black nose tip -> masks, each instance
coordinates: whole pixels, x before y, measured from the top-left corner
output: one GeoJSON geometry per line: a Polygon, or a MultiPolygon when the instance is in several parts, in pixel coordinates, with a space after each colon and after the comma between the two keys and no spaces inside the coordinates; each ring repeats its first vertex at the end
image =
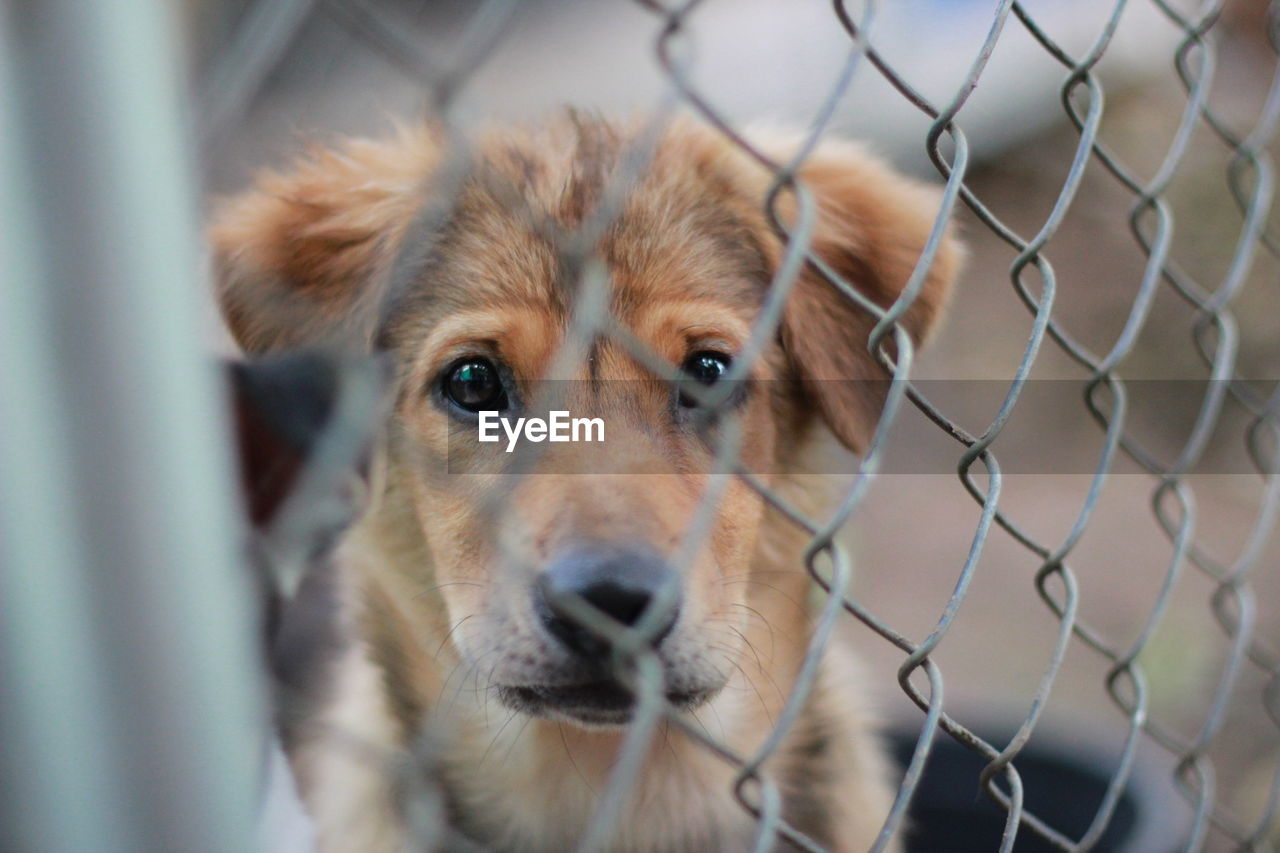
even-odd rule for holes
{"type": "MultiPolygon", "coordinates": [[[[575,596],[611,619],[627,627],[635,627],[665,587],[676,582],[675,574],[660,556],[646,549],[599,546],[572,552],[555,560],[538,579],[537,610],[547,630],[573,652],[589,658],[602,658],[610,652],[607,639],[579,622],[565,602],[575,596]]],[[[672,605],[666,608],[652,635],[652,643],[655,647],[671,632],[678,616],[678,600],[673,599],[672,605]]]]}

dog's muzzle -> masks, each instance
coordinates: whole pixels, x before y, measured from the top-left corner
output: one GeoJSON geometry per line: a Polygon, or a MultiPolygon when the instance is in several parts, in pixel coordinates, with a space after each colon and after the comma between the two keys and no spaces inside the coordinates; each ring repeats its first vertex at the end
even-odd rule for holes
{"type": "MultiPolygon", "coordinates": [[[[619,724],[629,720],[635,701],[633,693],[612,674],[614,641],[636,629],[649,646],[657,651],[675,627],[680,613],[679,576],[659,554],[644,546],[593,545],[568,552],[553,561],[538,578],[533,591],[533,608],[542,629],[572,658],[575,669],[591,674],[586,679],[568,684],[513,686],[500,689],[505,703],[535,715],[567,716],[586,723],[619,724]]],[[[669,692],[667,699],[681,708],[699,703],[699,695],[669,692]]]]}

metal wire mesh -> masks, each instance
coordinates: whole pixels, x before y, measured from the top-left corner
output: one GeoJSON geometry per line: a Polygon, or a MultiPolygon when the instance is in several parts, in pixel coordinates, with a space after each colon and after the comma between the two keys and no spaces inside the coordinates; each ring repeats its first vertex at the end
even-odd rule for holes
{"type": "MultiPolygon", "coordinates": [[[[948,99],[934,102],[912,86],[913,67],[877,52],[875,2],[854,10],[835,0],[826,25],[848,35],[847,58],[831,75],[822,106],[790,162],[771,161],[697,84],[688,40],[698,32],[700,3],[641,2],[651,16],[654,58],[668,89],[592,215],[576,233],[553,235],[559,250],[582,274],[574,327],[558,359],[581,360],[586,342],[604,335],[658,375],[677,380],[675,371],[608,315],[608,280],[592,253],[648,163],[657,128],[676,110],[691,111],[774,174],[763,206],[787,247],[748,343],[732,368],[741,376],[774,336],[796,279],[807,266],[877,320],[865,344],[890,377],[885,406],[850,487],[829,518],[809,518],[737,464],[737,428],[730,414],[719,454],[720,471],[733,471],[809,537],[807,568],[821,594],[804,663],[775,725],[753,754],[736,754],[664,701],[660,664],[648,649],[649,623],[623,632],[582,609],[581,620],[612,639],[618,672],[641,697],[636,717],[579,850],[604,849],[660,721],[665,720],[738,768],[733,794],[757,820],[756,850],[783,838],[803,850],[823,849],[783,820],[777,782],[763,769],[809,697],[819,662],[844,621],[860,622],[862,645],[877,637],[897,652],[897,684],[916,707],[913,748],[874,851],[901,833],[921,779],[942,738],[952,739],[983,759],[980,787],[1006,814],[1000,851],[1031,835],[1060,850],[1093,850],[1114,818],[1142,750],[1162,750],[1191,813],[1179,849],[1274,850],[1280,794],[1280,655],[1270,601],[1254,593],[1255,578],[1276,569],[1268,544],[1280,505],[1280,399],[1274,379],[1245,376],[1239,362],[1241,320],[1232,312],[1246,287],[1274,287],[1249,275],[1260,255],[1280,256],[1280,239],[1269,225],[1274,180],[1271,154],[1280,108],[1280,7],[1270,8],[1265,31],[1272,53],[1249,73],[1273,78],[1264,105],[1243,123],[1223,117],[1212,98],[1225,7],[1222,0],[1187,9],[1157,0],[1151,4],[1180,35],[1166,67],[1184,90],[1182,109],[1170,132],[1145,137],[1146,150],[1164,153],[1146,179],[1102,138],[1105,93],[1098,69],[1133,2],[1115,1],[1088,50],[1074,55],[1055,42],[1027,6],[1011,0],[991,3],[989,31],[948,99]],[[945,188],[933,232],[898,300],[883,310],[811,252],[816,209],[797,172],[822,138],[855,79],[878,74],[929,121],[923,145],[945,188]],[[850,555],[837,534],[858,519],[873,482],[882,476],[890,436],[912,406],[955,443],[959,484],[979,509],[967,552],[950,555],[952,591],[922,638],[899,630],[854,593],[850,555]],[[994,411],[974,427],[936,400],[929,382],[913,382],[914,348],[899,322],[919,296],[949,223],[967,207],[977,230],[1007,246],[1009,284],[1031,319],[1027,337],[994,411]],[[997,48],[1019,28],[1061,67],[1060,107],[1075,131],[1073,149],[1047,214],[1024,233],[975,189],[965,109],[997,48]],[[998,742],[982,738],[955,708],[939,658],[994,538],[1015,542],[1034,569],[1023,577],[1044,602],[1038,618],[1053,623],[1053,642],[1014,733],[998,742]],[[1018,760],[1040,725],[1066,661],[1080,649],[1104,664],[1103,685],[1125,735],[1110,760],[1108,784],[1084,831],[1072,836],[1029,810],[1018,760]],[[1072,383],[1099,434],[1086,487],[1061,537],[1036,536],[1007,499],[999,452],[1005,427],[1027,404],[1029,383],[1050,350],[1074,363],[1072,383]],[[1072,565],[1115,472],[1129,462],[1146,474],[1150,503],[1123,511],[1152,514],[1168,539],[1159,588],[1142,621],[1117,638],[1081,616],[1085,582],[1072,565]],[[1113,284],[1125,293],[1121,328],[1100,350],[1085,343],[1100,336],[1061,315],[1062,282],[1051,259],[1063,221],[1080,210],[1086,175],[1115,183],[1128,197],[1127,227],[1144,260],[1135,279],[1113,284]],[[1161,293],[1173,293],[1191,309],[1190,321],[1156,331],[1191,343],[1205,370],[1193,421],[1170,455],[1131,415],[1131,385],[1122,378],[1142,335],[1152,333],[1153,307],[1161,293]],[[1221,668],[1189,734],[1157,714],[1143,658],[1192,573],[1208,580],[1207,607],[1218,627],[1195,638],[1221,655],[1221,668]],[[1215,278],[1193,272],[1174,255],[1200,224],[1193,216],[1175,226],[1170,190],[1194,151],[1214,147],[1228,158],[1220,179],[1238,207],[1231,258],[1215,278]],[[1228,551],[1205,544],[1195,476],[1222,429],[1244,440],[1254,477],[1248,533],[1228,551]],[[1258,755],[1271,756],[1271,776],[1251,781],[1249,797],[1225,791],[1212,752],[1226,731],[1244,728],[1258,755]],[[798,214],[789,220],[779,212],[782,199],[794,199],[798,214]]],[[[214,61],[201,97],[199,138],[210,152],[228,139],[294,33],[316,15],[338,23],[366,51],[377,52],[420,88],[448,152],[443,173],[382,289],[383,305],[392,305],[414,276],[464,177],[470,136],[456,116],[457,95],[496,47],[521,3],[491,0],[478,5],[446,61],[405,35],[398,8],[351,0],[276,0],[255,5],[214,61]]],[[[687,557],[707,533],[714,497],[709,496],[681,546],[687,557]]],[[[419,809],[424,837],[444,839],[439,810],[419,809]]],[[[423,801],[440,795],[426,786],[423,801]]]]}

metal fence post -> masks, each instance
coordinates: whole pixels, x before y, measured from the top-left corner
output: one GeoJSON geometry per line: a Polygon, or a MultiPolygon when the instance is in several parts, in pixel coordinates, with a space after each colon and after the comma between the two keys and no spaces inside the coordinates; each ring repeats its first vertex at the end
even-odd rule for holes
{"type": "Polygon", "coordinates": [[[193,185],[184,152],[176,23],[160,0],[16,0],[0,9],[0,479],[0,763],[7,793],[0,808],[0,846],[25,851],[251,851],[264,718],[261,688],[252,678],[248,599],[236,561],[230,466],[213,368],[201,354],[196,293],[200,283],[193,185]]]}

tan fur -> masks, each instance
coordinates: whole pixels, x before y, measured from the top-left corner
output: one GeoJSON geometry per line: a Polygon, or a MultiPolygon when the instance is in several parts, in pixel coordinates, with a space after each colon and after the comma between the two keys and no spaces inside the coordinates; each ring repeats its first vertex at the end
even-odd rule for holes
{"type": "MultiPolygon", "coordinates": [[[[570,850],[598,804],[624,731],[511,712],[495,698],[491,685],[532,683],[549,672],[557,651],[540,631],[527,600],[532,577],[557,554],[581,541],[643,541],[671,555],[709,485],[710,448],[690,431],[667,424],[671,390],[612,342],[601,340],[565,376],[547,376],[570,322],[581,265],[556,242],[591,220],[634,134],[628,128],[573,115],[539,128],[493,132],[478,141],[473,166],[449,215],[421,232],[445,159],[429,131],[317,154],[291,173],[265,176],[256,190],[226,204],[212,232],[224,315],[241,345],[255,353],[315,341],[379,342],[399,358],[401,391],[379,455],[375,502],[342,545],[351,623],[362,644],[341,665],[333,706],[296,760],[327,852],[403,850],[408,803],[427,803],[461,832],[496,850],[570,850]],[[562,406],[581,416],[604,416],[611,432],[608,448],[544,446],[529,478],[494,473],[495,456],[429,400],[444,365],[478,351],[500,358],[520,380],[577,378],[562,406]],[[416,251],[423,257],[398,291],[392,286],[395,256],[416,251]],[[432,761],[416,769],[406,758],[426,743],[432,761]],[[424,780],[426,795],[408,798],[405,778],[424,780]]],[[[594,250],[607,266],[613,315],[656,354],[674,364],[708,345],[735,352],[745,342],[783,248],[760,208],[769,172],[703,127],[679,122],[665,132],[650,167],[594,250]]],[[[739,480],[729,479],[710,531],[683,579],[680,619],[659,650],[669,684],[707,692],[693,719],[739,755],[752,755],[777,720],[804,657],[810,624],[804,535],[739,480]]],[[[848,448],[860,449],[877,417],[880,394],[857,380],[884,378],[864,346],[874,321],[809,268],[796,284],[779,337],[751,369],[757,387],[741,406],[743,462],[787,499],[821,519],[826,511],[803,472],[821,420],[848,448]]],[[[890,795],[856,667],[840,649],[830,651],[804,713],[766,769],[782,788],[786,819],[834,851],[866,850],[889,809],[890,795]]],[[[800,174],[819,202],[814,250],[872,301],[887,307],[905,285],[932,225],[937,196],[850,144],[820,145],[800,174]]],[[[731,794],[734,768],[665,723],[619,820],[611,851],[750,850],[755,823],[731,794]]],[[[919,341],[935,322],[959,262],[959,249],[948,235],[904,326],[919,341]]],[[[781,158],[794,146],[775,137],[763,144],[781,158]]],[[[796,206],[784,196],[779,213],[794,224],[796,206]]]]}

